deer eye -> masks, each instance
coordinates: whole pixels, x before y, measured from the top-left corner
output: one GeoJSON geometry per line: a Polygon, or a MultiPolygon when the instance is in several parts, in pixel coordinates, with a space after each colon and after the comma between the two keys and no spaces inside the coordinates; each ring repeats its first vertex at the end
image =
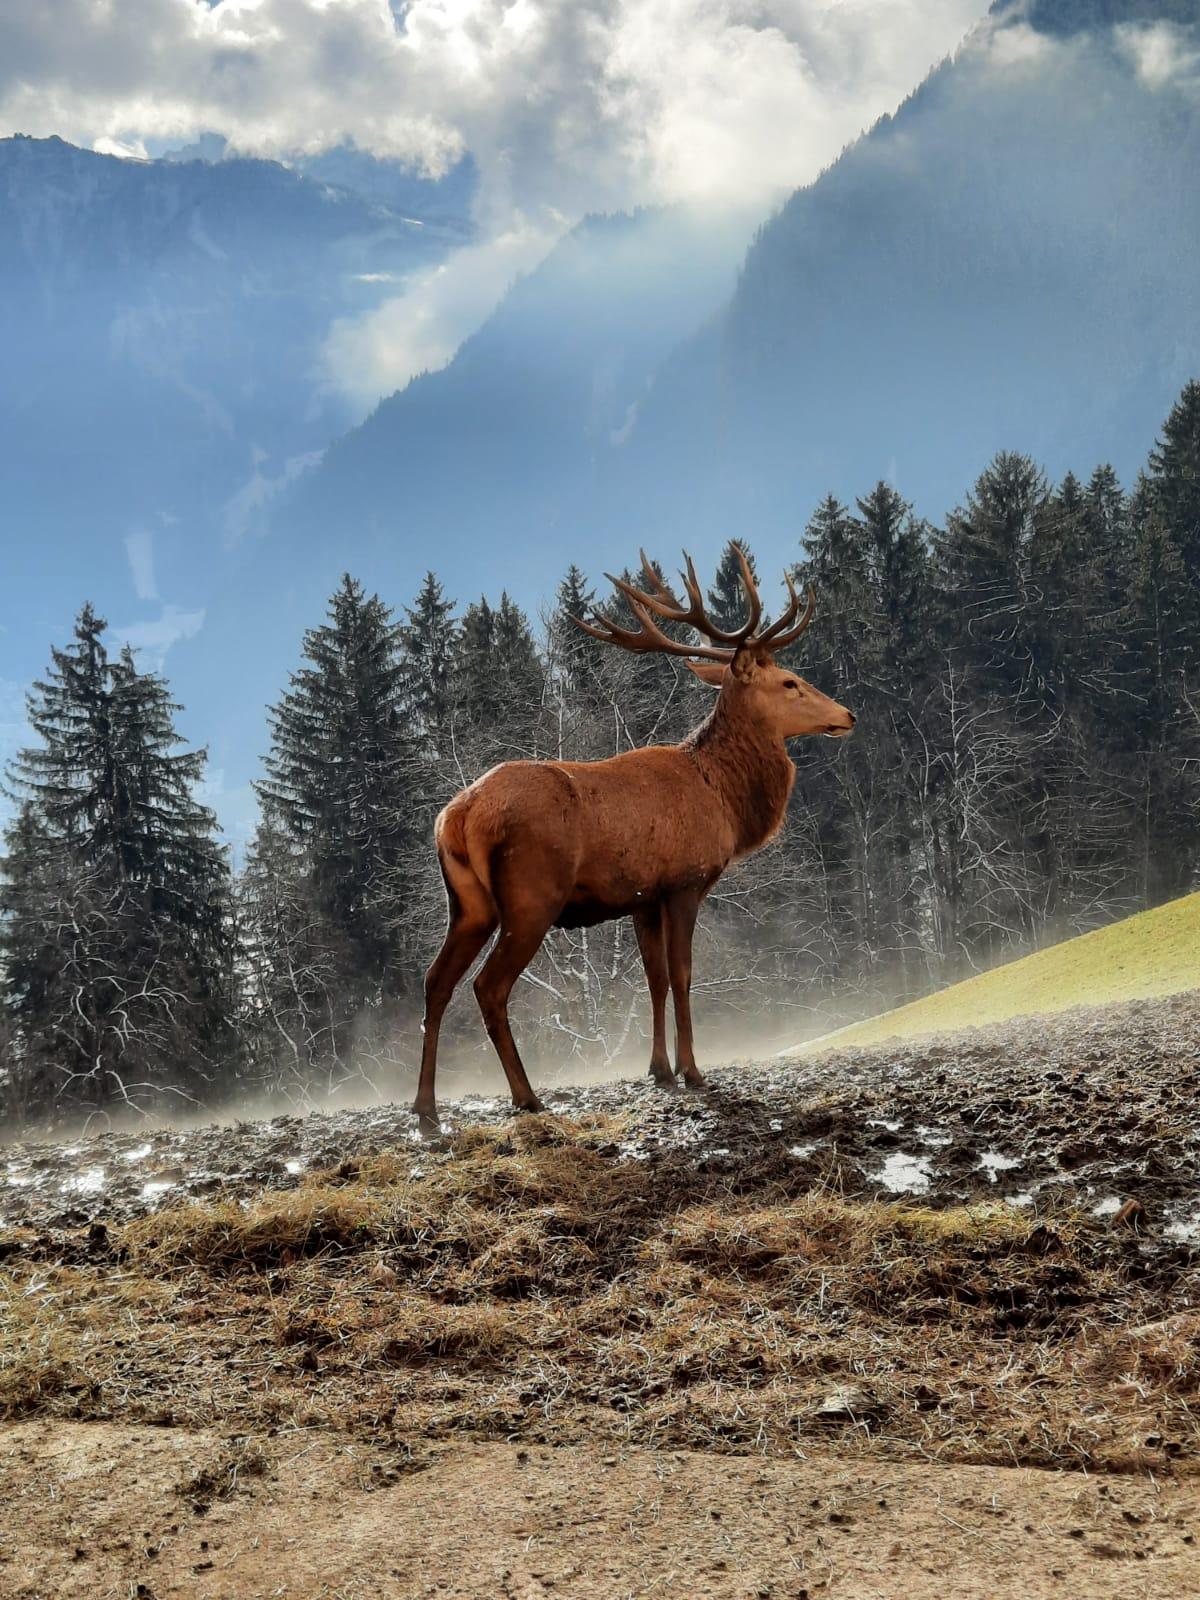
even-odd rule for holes
{"type": "Polygon", "coordinates": [[[785,680],[784,687],[791,690],[799,690],[800,684],[795,680],[785,680]]]}

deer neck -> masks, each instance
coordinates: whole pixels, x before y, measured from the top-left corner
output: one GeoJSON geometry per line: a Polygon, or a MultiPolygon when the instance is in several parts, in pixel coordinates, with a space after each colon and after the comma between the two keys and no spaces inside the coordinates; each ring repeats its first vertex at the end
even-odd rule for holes
{"type": "Polygon", "coordinates": [[[796,770],[782,740],[753,720],[732,712],[721,694],[708,718],[683,743],[726,811],[736,839],[736,854],[740,857],[760,847],[776,833],[783,822],[796,770]]]}

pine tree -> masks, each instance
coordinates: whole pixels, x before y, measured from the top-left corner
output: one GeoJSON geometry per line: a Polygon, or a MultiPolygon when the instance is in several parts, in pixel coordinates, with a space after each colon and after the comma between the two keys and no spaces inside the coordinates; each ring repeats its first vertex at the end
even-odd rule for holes
{"type": "Polygon", "coordinates": [[[1032,607],[1031,558],[1040,525],[1048,513],[1050,494],[1044,474],[1028,456],[1002,451],[978,478],[964,506],[950,515],[944,534],[936,542],[944,626],[957,642],[958,659],[970,673],[977,692],[985,698],[991,693],[1006,699],[1023,692],[1033,662],[1025,625],[1032,607]]]}
{"type": "Polygon", "coordinates": [[[1200,381],[1188,382],[1168,416],[1161,437],[1152,449],[1142,490],[1147,509],[1141,520],[1143,529],[1153,520],[1164,540],[1178,553],[1180,569],[1176,593],[1163,599],[1179,619],[1178,668],[1193,688],[1200,677],[1200,381]]]}
{"type": "Polygon", "coordinates": [[[215,817],[193,798],[204,769],[204,751],[179,751],[170,697],[162,678],[139,672],[128,649],[112,662],[103,644],[104,623],[86,606],[77,621],[74,646],[53,652],[51,670],[29,697],[30,722],[42,742],[20,752],[10,768],[9,790],[21,807],[9,839],[3,882],[5,1002],[22,1064],[20,1098],[50,1115],[80,1104],[100,1109],[119,1100],[142,1107],[170,1094],[201,1103],[217,1098],[237,1069],[234,957],[227,862],[215,838],[215,817]]]}
{"type": "Polygon", "coordinates": [[[451,670],[451,696],[456,724],[460,719],[474,728],[494,726],[499,715],[502,701],[496,677],[496,618],[485,595],[476,602],[471,602],[463,613],[453,646],[451,670]]]}
{"type": "Polygon", "coordinates": [[[1126,632],[1125,669],[1135,699],[1128,715],[1138,795],[1136,828],[1142,899],[1151,906],[1182,892],[1191,885],[1200,846],[1200,808],[1198,715],[1200,688],[1196,668],[1196,599],[1188,568],[1186,521],[1181,539],[1170,514],[1172,502],[1152,479],[1142,478],[1134,494],[1131,515],[1134,531],[1134,548],[1126,632]]]}
{"type": "Polygon", "coordinates": [[[445,743],[452,696],[451,682],[456,628],[453,618],[454,601],[445,599],[442,585],[431,570],[426,575],[414,605],[404,609],[408,621],[400,628],[401,678],[404,705],[425,752],[436,755],[441,752],[445,743]]]}
{"type": "Polygon", "coordinates": [[[590,686],[594,689],[596,678],[592,641],[577,627],[572,619],[587,620],[595,606],[595,596],[578,567],[572,564],[558,586],[554,607],[547,624],[548,668],[561,692],[586,695],[590,686]]]}
{"type": "Polygon", "coordinates": [[[417,753],[402,707],[404,672],[400,659],[401,632],[378,596],[366,597],[360,585],[347,574],[329,604],[327,622],[305,633],[305,665],[292,675],[290,688],[269,714],[273,745],[264,762],[268,777],[256,786],[269,823],[290,841],[306,897],[317,910],[325,959],[336,975],[326,983],[334,1048],[346,1060],[368,1014],[387,1007],[404,988],[412,970],[401,958],[401,911],[407,867],[419,828],[411,793],[417,753]]]}

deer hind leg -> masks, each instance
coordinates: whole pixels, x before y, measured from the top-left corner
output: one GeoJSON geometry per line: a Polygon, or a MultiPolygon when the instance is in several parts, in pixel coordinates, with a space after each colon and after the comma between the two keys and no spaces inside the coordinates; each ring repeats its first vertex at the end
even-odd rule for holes
{"type": "Polygon", "coordinates": [[[676,1073],[690,1087],[699,1087],[705,1082],[695,1063],[690,1005],[690,990],[692,971],[692,940],[701,898],[696,890],[676,893],[665,904],[667,959],[670,983],[674,1001],[676,1032],[676,1073]]]}
{"type": "Polygon", "coordinates": [[[508,999],[514,984],[537,952],[554,918],[528,914],[511,915],[505,911],[497,941],[475,980],[474,989],[487,1031],[497,1051],[509,1083],[514,1107],[522,1111],[540,1111],[544,1109],[529,1082],[514,1040],[508,1018],[508,999]]]}
{"type": "Polygon", "coordinates": [[[633,920],[652,1003],[653,1037],[649,1074],[660,1085],[674,1087],[675,1083],[666,1046],[666,1001],[669,985],[666,950],[665,911],[660,902],[633,913],[633,920]]]}
{"type": "Polygon", "coordinates": [[[426,975],[422,1057],[417,1095],[413,1108],[424,1126],[437,1127],[435,1088],[437,1047],[442,1017],[456,987],[497,926],[498,917],[493,898],[466,862],[447,852],[441,862],[449,909],[449,924],[442,947],[426,975]]]}

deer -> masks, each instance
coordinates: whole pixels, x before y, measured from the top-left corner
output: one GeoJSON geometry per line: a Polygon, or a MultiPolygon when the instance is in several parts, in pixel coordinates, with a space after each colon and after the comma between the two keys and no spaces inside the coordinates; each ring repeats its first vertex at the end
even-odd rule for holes
{"type": "Polygon", "coordinates": [[[692,558],[684,552],[682,604],[641,551],[645,588],[605,574],[627,604],[636,626],[626,627],[598,607],[572,621],[592,639],[628,652],[676,656],[717,694],[709,716],[678,745],[651,745],[595,761],[516,760],[500,763],[454,796],[435,821],[434,838],[449,906],[445,941],[426,974],[422,1056],[414,1110],[426,1131],[438,1129],[435,1084],[439,1031],[446,1008],[458,984],[494,933],[498,937],[473,982],[484,1025],[505,1071],[516,1111],[544,1110],[526,1075],[509,1022],[508,997],[550,930],[632,917],[651,1001],[652,1037],[649,1075],[659,1086],[698,1088],[705,1082],[696,1064],[690,1001],[693,935],[701,903],[730,866],[764,846],[782,828],[796,772],[786,741],[805,735],[844,736],[855,726],[854,714],[774,659],[810,627],[817,603],[810,587],[803,605],[790,574],[784,574],[789,600],[778,619],[760,631],[762,605],[750,562],[734,541],[746,611],[741,627],[723,630],[707,614],[692,558]],[[672,1072],[666,1042],[667,990],[674,1001],[675,1067],[672,1072]],[[692,629],[692,640],[665,634],[660,621],[692,629]]]}

